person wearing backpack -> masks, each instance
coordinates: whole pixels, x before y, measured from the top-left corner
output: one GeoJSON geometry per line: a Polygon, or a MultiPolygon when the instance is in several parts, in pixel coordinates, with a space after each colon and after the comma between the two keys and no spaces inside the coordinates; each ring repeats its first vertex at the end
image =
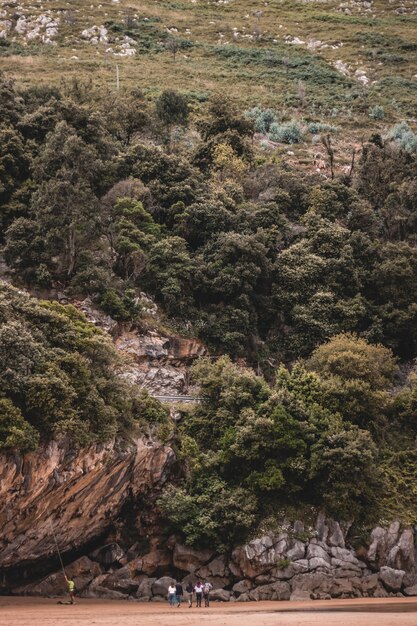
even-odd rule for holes
{"type": "Polygon", "coordinates": [[[201,581],[198,581],[195,586],[194,589],[196,596],[196,606],[201,608],[202,599],[203,591],[203,585],[201,581]]]}
{"type": "Polygon", "coordinates": [[[194,587],[190,581],[187,585],[186,590],[188,601],[188,607],[192,609],[194,587]]]}
{"type": "Polygon", "coordinates": [[[203,588],[203,592],[205,603],[205,607],[209,607],[210,597],[210,593],[213,587],[213,586],[210,582],[206,580],[204,583],[203,588]]]}
{"type": "Polygon", "coordinates": [[[183,595],[183,588],[181,583],[179,582],[177,582],[175,586],[176,592],[175,591],[177,606],[178,609],[180,607],[183,595]]]}

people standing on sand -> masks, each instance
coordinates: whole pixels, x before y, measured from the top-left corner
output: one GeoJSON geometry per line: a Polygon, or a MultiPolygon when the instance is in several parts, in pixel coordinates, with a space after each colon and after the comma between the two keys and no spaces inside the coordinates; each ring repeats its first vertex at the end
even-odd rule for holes
{"type": "Polygon", "coordinates": [[[209,581],[205,580],[204,583],[203,588],[203,592],[205,603],[205,607],[209,607],[210,597],[210,593],[213,587],[212,585],[209,581]]]}
{"type": "Polygon", "coordinates": [[[181,604],[183,593],[183,588],[181,583],[179,582],[177,582],[175,586],[176,592],[176,597],[177,607],[179,608],[181,604]]]}
{"type": "Polygon", "coordinates": [[[168,597],[170,606],[172,609],[175,605],[176,591],[176,587],[174,583],[174,581],[168,588],[168,597]]]}
{"type": "Polygon", "coordinates": [[[193,598],[193,594],[194,588],[191,582],[190,581],[187,585],[186,590],[188,601],[188,607],[191,608],[192,608],[193,598]]]}
{"type": "Polygon", "coordinates": [[[203,585],[201,581],[198,581],[195,586],[194,589],[196,596],[196,606],[201,608],[202,602],[203,589],[203,585]]]}
{"type": "Polygon", "coordinates": [[[66,580],[68,586],[68,590],[70,598],[70,604],[75,604],[75,583],[72,579],[68,579],[66,575],[65,577],[65,581],[66,580]]]}

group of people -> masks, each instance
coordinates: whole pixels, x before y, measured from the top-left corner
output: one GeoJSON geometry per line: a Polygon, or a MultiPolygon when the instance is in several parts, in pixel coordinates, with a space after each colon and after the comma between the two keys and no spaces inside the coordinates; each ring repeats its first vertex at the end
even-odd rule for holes
{"type": "MultiPolygon", "coordinates": [[[[187,585],[185,590],[188,601],[188,606],[190,609],[193,605],[194,593],[196,600],[196,607],[202,607],[202,599],[204,598],[205,607],[209,607],[210,599],[210,593],[213,587],[209,581],[198,581],[194,586],[190,581],[187,585]]],[[[168,597],[170,606],[172,609],[175,605],[179,608],[181,604],[184,594],[182,583],[178,582],[170,585],[168,589],[168,597]]]]}

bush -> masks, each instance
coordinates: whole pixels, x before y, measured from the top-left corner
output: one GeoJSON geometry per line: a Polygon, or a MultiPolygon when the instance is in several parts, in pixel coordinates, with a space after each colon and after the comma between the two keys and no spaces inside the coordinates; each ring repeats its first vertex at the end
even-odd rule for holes
{"type": "Polygon", "coordinates": [[[332,133],[336,132],[340,130],[339,127],[336,127],[332,125],[326,123],[316,122],[312,122],[308,124],[308,130],[311,134],[315,135],[321,133],[321,132],[332,133]]]}
{"type": "Polygon", "coordinates": [[[299,125],[296,121],[292,121],[284,124],[273,123],[270,128],[270,136],[271,140],[281,143],[290,144],[294,144],[298,143],[302,140],[303,136],[301,129],[299,125]]]}
{"type": "Polygon", "coordinates": [[[369,114],[372,119],[376,120],[380,120],[384,119],[385,116],[384,107],[379,105],[376,105],[371,109],[369,114]]]}
{"type": "Polygon", "coordinates": [[[401,148],[407,152],[417,152],[417,136],[411,129],[407,123],[404,121],[395,125],[388,133],[385,137],[385,139],[393,141],[398,144],[401,148]]]}
{"type": "Polygon", "coordinates": [[[277,122],[277,118],[275,112],[271,109],[266,109],[264,110],[258,107],[254,107],[254,108],[246,112],[246,116],[250,119],[254,119],[254,125],[255,131],[263,134],[267,134],[269,132],[271,125],[277,122]]]}

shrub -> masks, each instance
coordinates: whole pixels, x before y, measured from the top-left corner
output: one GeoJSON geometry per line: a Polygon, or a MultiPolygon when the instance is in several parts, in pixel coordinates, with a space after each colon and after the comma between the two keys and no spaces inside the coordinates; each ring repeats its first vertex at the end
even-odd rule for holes
{"type": "Polygon", "coordinates": [[[403,149],[408,152],[417,152],[417,136],[405,121],[404,121],[397,124],[389,131],[385,137],[385,139],[390,140],[395,142],[403,149]]]}
{"type": "Polygon", "coordinates": [[[312,122],[308,124],[308,130],[311,134],[316,135],[322,132],[331,133],[337,132],[340,128],[329,124],[320,122],[312,122]]]}
{"type": "Polygon", "coordinates": [[[292,121],[284,124],[273,123],[270,128],[270,137],[273,141],[281,143],[290,144],[294,144],[298,143],[302,140],[303,136],[301,129],[299,125],[296,121],[292,121]]]}
{"type": "Polygon", "coordinates": [[[385,115],[384,109],[381,105],[376,105],[371,109],[369,114],[372,119],[376,120],[380,120],[384,119],[385,115]]]}
{"type": "Polygon", "coordinates": [[[254,108],[246,112],[246,116],[254,120],[254,125],[255,131],[264,134],[268,133],[270,129],[271,125],[277,122],[277,118],[275,112],[271,109],[266,109],[264,110],[258,107],[254,107],[254,108]]]}

